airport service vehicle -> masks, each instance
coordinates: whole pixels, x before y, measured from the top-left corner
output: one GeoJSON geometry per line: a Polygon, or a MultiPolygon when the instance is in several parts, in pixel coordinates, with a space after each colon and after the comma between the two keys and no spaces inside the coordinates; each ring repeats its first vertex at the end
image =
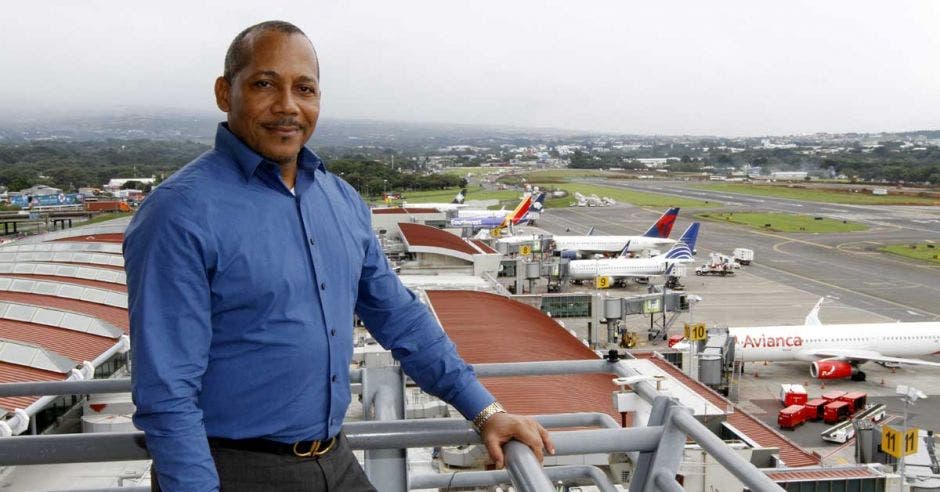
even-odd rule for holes
{"type": "Polygon", "coordinates": [[[778,414],[778,426],[782,429],[793,429],[806,421],[805,409],[803,405],[794,404],[782,409],[778,414]]]}
{"type": "Polygon", "coordinates": [[[571,279],[578,280],[606,278],[606,284],[622,283],[627,279],[645,279],[652,276],[672,275],[676,265],[693,262],[693,251],[699,230],[700,224],[696,221],[685,231],[679,241],[667,252],[651,258],[631,258],[627,257],[629,245],[625,246],[620,257],[607,259],[573,260],[569,263],[569,275],[571,279]]]}
{"type": "Polygon", "coordinates": [[[406,209],[408,205],[430,208],[435,208],[441,212],[445,212],[462,209],[467,206],[464,202],[467,195],[467,189],[463,188],[458,192],[450,203],[414,203],[402,202],[402,207],[406,209]]]}
{"type": "Polygon", "coordinates": [[[750,249],[744,248],[735,248],[732,253],[732,257],[738,264],[748,266],[746,265],[750,265],[754,258],[754,251],[750,249]]]}
{"type": "MultiPolygon", "coordinates": [[[[593,228],[585,235],[552,236],[553,248],[562,258],[575,259],[590,257],[595,254],[614,253],[621,252],[628,246],[627,253],[635,253],[646,252],[656,249],[667,249],[675,244],[675,240],[669,238],[680,208],[670,208],[645,232],[641,235],[593,235],[593,228]]],[[[498,241],[510,244],[518,244],[530,242],[539,239],[533,235],[522,235],[502,238],[498,241]]]]}
{"type": "Polygon", "coordinates": [[[940,322],[855,323],[851,324],[822,324],[817,314],[824,299],[821,299],[807,316],[803,326],[729,327],[729,332],[736,340],[736,354],[744,361],[803,361],[809,363],[811,377],[824,380],[849,378],[864,382],[866,375],[858,366],[867,362],[873,362],[888,366],[895,366],[903,364],[940,367],[940,363],[914,358],[940,352],[940,322]]]}
{"type": "Polygon", "coordinates": [[[834,401],[836,401],[843,396],[847,394],[847,391],[836,390],[831,391],[821,395],[821,398],[828,403],[834,401]]]}
{"type": "Polygon", "coordinates": [[[614,205],[616,201],[608,197],[599,197],[595,193],[589,196],[585,196],[578,192],[574,192],[575,203],[574,201],[569,206],[588,207],[600,207],[614,205]]]}
{"type": "Polygon", "coordinates": [[[733,267],[731,265],[723,263],[719,263],[717,264],[708,264],[697,267],[694,271],[696,276],[709,276],[713,275],[720,276],[730,276],[734,275],[733,267]]]}
{"type": "Polygon", "coordinates": [[[861,410],[852,418],[841,422],[827,429],[820,433],[822,439],[832,442],[843,444],[855,436],[855,427],[853,424],[853,420],[871,420],[875,422],[882,420],[885,416],[885,404],[878,404],[876,405],[871,405],[861,410]]]}
{"type": "Polygon", "coordinates": [[[849,404],[843,401],[837,401],[839,400],[828,403],[824,407],[824,412],[823,419],[825,423],[833,424],[848,418],[850,414],[849,409],[849,404]]]}
{"type": "Polygon", "coordinates": [[[807,419],[811,421],[816,421],[823,418],[824,408],[829,401],[822,398],[818,398],[807,401],[804,406],[806,411],[807,419]]]}
{"type": "Polygon", "coordinates": [[[784,405],[788,407],[794,405],[803,405],[807,402],[808,398],[807,392],[803,386],[798,384],[781,384],[780,398],[779,398],[784,405]]]}
{"type": "Polygon", "coordinates": [[[850,392],[837,399],[840,401],[845,401],[849,406],[849,413],[854,414],[865,407],[867,402],[867,394],[863,392],[850,392]]]}

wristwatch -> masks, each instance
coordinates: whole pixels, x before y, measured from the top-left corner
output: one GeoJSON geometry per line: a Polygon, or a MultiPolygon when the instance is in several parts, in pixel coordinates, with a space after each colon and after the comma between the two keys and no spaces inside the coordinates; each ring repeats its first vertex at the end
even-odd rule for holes
{"type": "Polygon", "coordinates": [[[482,432],[483,428],[488,420],[493,416],[499,413],[508,413],[499,402],[493,402],[482,410],[473,420],[473,424],[478,432],[482,432]]]}

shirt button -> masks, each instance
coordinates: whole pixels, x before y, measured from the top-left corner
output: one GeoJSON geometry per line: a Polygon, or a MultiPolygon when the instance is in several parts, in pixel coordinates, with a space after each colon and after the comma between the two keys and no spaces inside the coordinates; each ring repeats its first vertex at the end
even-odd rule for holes
{"type": "Polygon", "coordinates": [[[334,374],[331,378],[332,382],[334,382],[335,383],[337,379],[337,376],[335,375],[334,374]]]}
{"type": "Polygon", "coordinates": [[[313,238],[309,238],[309,243],[312,247],[315,243],[315,240],[313,238]]]}
{"type": "Polygon", "coordinates": [[[331,336],[336,336],[336,331],[335,329],[331,329],[331,336]]]}
{"type": "Polygon", "coordinates": [[[325,290],[326,288],[326,284],[324,283],[326,282],[320,284],[320,286],[321,290],[325,290]]]}

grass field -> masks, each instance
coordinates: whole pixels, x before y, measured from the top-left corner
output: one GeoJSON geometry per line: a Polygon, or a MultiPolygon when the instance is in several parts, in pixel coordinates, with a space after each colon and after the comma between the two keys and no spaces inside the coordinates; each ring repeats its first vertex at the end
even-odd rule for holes
{"type": "Polygon", "coordinates": [[[885,246],[880,249],[881,251],[914,259],[926,261],[933,263],[940,263],[940,246],[926,243],[919,244],[897,244],[885,246]]]}
{"type": "MultiPolygon", "coordinates": [[[[443,190],[417,191],[408,191],[402,192],[405,201],[409,203],[451,202],[460,189],[458,188],[450,188],[443,190]]],[[[521,195],[520,191],[513,190],[493,191],[486,191],[469,186],[467,200],[489,200],[493,199],[504,200],[518,199],[521,195]]]]}
{"type": "Polygon", "coordinates": [[[499,172],[500,170],[506,168],[492,167],[450,167],[442,169],[441,174],[455,175],[460,177],[464,177],[469,173],[473,173],[477,177],[493,172],[499,172]]]}
{"type": "Polygon", "coordinates": [[[704,208],[722,205],[720,203],[703,201],[653,193],[641,192],[626,189],[580,183],[564,183],[547,185],[539,184],[542,189],[548,190],[554,187],[565,190],[569,193],[569,196],[561,199],[546,199],[546,208],[566,207],[575,202],[574,195],[575,191],[587,196],[595,194],[601,197],[609,197],[619,202],[629,203],[638,206],[665,207],[704,208]]]}
{"type": "Polygon", "coordinates": [[[701,219],[722,222],[730,222],[745,225],[760,230],[780,232],[817,233],[850,232],[867,230],[867,226],[859,223],[841,221],[823,218],[819,220],[812,216],[808,215],[777,213],[700,213],[695,216],[701,219]]]}
{"type": "Polygon", "coordinates": [[[552,169],[548,170],[540,170],[503,176],[499,178],[499,182],[517,185],[527,182],[532,183],[564,183],[575,178],[598,177],[606,177],[615,178],[623,175],[600,170],[580,169],[552,169]]]}
{"type": "Polygon", "coordinates": [[[862,192],[856,193],[806,188],[790,188],[785,186],[724,183],[715,183],[713,184],[699,184],[692,187],[706,190],[785,198],[805,201],[844,204],[873,205],[939,205],[940,201],[928,198],[893,195],[880,196],[862,192]]]}

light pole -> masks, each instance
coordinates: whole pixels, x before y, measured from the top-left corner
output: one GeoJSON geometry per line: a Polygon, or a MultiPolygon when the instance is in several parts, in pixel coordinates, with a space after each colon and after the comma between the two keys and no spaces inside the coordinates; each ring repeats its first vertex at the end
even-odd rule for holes
{"type": "MultiPolygon", "coordinates": [[[[908,417],[909,407],[914,405],[917,400],[927,398],[927,395],[921,391],[911,386],[903,385],[898,385],[896,391],[904,405],[904,417],[902,434],[901,456],[898,463],[898,472],[900,476],[900,485],[899,489],[903,492],[906,479],[904,472],[905,459],[906,453],[906,437],[908,426],[908,417]]],[[[919,439],[919,435],[915,438],[919,439]]]]}

